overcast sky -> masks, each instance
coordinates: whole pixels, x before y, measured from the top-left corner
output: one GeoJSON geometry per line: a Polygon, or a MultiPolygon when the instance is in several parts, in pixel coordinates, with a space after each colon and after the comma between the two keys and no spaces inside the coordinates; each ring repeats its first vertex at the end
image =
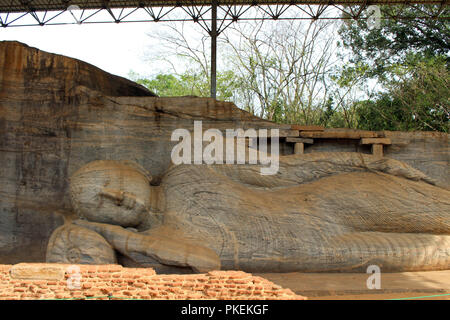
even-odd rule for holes
{"type": "MultiPolygon", "coordinates": [[[[0,40],[16,40],[45,51],[56,53],[86,61],[108,72],[121,76],[128,77],[130,70],[147,77],[161,72],[168,72],[168,65],[163,64],[159,61],[149,61],[148,57],[150,57],[156,53],[161,54],[160,50],[161,46],[157,39],[147,36],[166,29],[168,22],[135,22],[118,24],[112,23],[105,23],[61,25],[51,25],[32,27],[16,27],[0,28],[0,40]]],[[[201,37],[204,32],[198,25],[189,21],[184,24],[188,30],[187,35],[201,37]]],[[[51,22],[61,23],[74,22],[74,18],[68,10],[51,22]]],[[[108,21],[112,19],[105,10],[87,20],[92,21],[108,21]]],[[[34,18],[29,14],[19,20],[19,24],[36,24],[34,18]]],[[[150,19],[147,14],[141,10],[133,15],[133,19],[138,20],[150,19]]],[[[12,21],[22,14],[18,13],[9,15],[8,21],[12,21]]],[[[78,19],[81,11],[72,11],[78,19]]],[[[94,11],[85,11],[85,17],[90,15],[94,11]]],[[[120,9],[114,9],[115,16],[119,15],[120,9]]],[[[3,13],[0,17],[5,20],[7,15],[3,13]]],[[[44,13],[38,13],[41,19],[44,13]]],[[[172,15],[177,18],[178,12],[172,15]]],[[[181,22],[175,24],[181,26],[181,22]]]]}
{"type": "Polygon", "coordinates": [[[163,25],[154,23],[130,23],[128,24],[100,24],[30,27],[0,28],[0,40],[16,40],[45,51],[61,54],[83,60],[111,73],[126,77],[131,69],[141,74],[153,74],[152,62],[145,61],[146,52],[151,51],[151,40],[147,34],[153,32],[163,25]]]}
{"type": "MultiPolygon", "coordinates": [[[[109,23],[105,24],[59,25],[54,26],[50,25],[42,27],[16,27],[0,28],[0,40],[16,40],[45,51],[56,53],[86,61],[108,72],[121,76],[127,77],[131,71],[143,76],[150,76],[162,72],[172,72],[160,61],[152,61],[148,59],[158,51],[162,47],[156,38],[147,36],[164,29],[168,22],[139,22],[137,23],[123,23],[119,24],[109,23]]],[[[199,38],[206,33],[198,25],[191,22],[186,22],[184,27],[188,29],[187,36],[199,38]]],[[[67,11],[55,18],[52,22],[74,22],[73,16],[67,11]]],[[[105,10],[88,21],[106,21],[112,19],[105,10]]],[[[131,15],[137,20],[150,18],[145,12],[141,10],[131,15]]],[[[20,20],[21,24],[37,23],[29,14],[20,20]]],[[[72,12],[78,18],[82,10],[72,12]]],[[[118,16],[120,8],[112,11],[118,16]]],[[[14,20],[15,16],[11,14],[8,21],[14,20]]],[[[5,14],[0,14],[1,19],[5,20],[5,14]]],[[[220,51],[218,61],[220,65],[220,51]]],[[[83,13],[87,16],[91,13],[83,13]]],[[[39,12],[40,17],[44,14],[39,12]]],[[[256,14],[250,12],[249,15],[256,14]]],[[[172,17],[177,17],[177,13],[172,17]]],[[[261,16],[261,12],[256,15],[261,16]]]]}

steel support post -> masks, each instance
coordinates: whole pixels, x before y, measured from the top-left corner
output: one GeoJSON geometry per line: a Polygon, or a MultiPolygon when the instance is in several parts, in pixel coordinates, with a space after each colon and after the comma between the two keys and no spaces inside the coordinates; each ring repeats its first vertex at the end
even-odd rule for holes
{"type": "Polygon", "coordinates": [[[212,11],[211,32],[210,37],[211,35],[211,84],[210,82],[211,88],[211,97],[215,99],[216,98],[217,74],[217,38],[218,34],[217,25],[217,14],[218,0],[212,0],[212,11]]]}

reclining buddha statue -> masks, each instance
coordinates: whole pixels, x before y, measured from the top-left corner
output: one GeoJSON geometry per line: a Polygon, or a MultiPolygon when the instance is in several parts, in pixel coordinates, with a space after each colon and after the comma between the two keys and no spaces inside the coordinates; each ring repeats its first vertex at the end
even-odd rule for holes
{"type": "Polygon", "coordinates": [[[215,269],[240,270],[251,272],[357,272],[375,264],[385,271],[412,271],[450,269],[450,192],[446,187],[438,185],[424,174],[400,161],[359,153],[317,153],[281,156],[278,174],[270,176],[260,175],[260,165],[185,165],[173,165],[166,171],[158,185],[151,185],[152,176],[145,169],[132,162],[101,160],[89,163],[75,172],[70,181],[71,200],[76,217],[54,231],[47,248],[47,261],[71,263],[120,263],[126,266],[153,267],[158,272],[202,272],[215,269]]]}

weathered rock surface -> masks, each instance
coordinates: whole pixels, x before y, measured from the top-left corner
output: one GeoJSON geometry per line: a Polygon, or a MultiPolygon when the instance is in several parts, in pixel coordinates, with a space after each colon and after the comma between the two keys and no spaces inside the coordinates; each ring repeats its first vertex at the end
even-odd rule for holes
{"type": "MultiPolygon", "coordinates": [[[[378,135],[391,139],[391,144],[384,147],[384,156],[401,161],[419,170],[448,188],[450,188],[450,147],[449,134],[438,132],[409,132],[387,131],[376,132],[378,135]]],[[[350,152],[371,153],[369,146],[361,144],[359,139],[314,139],[314,144],[309,145],[304,153],[327,152],[350,152]]],[[[347,131],[343,129],[333,129],[333,133],[339,133],[343,134],[347,131]]],[[[352,137],[353,132],[349,131],[348,137],[352,137]]]]}
{"type": "Polygon", "coordinates": [[[64,279],[66,266],[61,265],[39,264],[40,263],[30,264],[25,263],[21,263],[11,267],[9,273],[12,279],[29,280],[56,280],[61,281],[64,279]]]}
{"type": "Polygon", "coordinates": [[[70,103],[76,88],[82,86],[101,93],[107,96],[156,96],[152,92],[138,84],[123,78],[109,74],[94,66],[82,61],[42,51],[14,41],[0,41],[0,80],[2,97],[16,95],[20,97],[26,95],[30,99],[35,99],[34,104],[41,104],[50,107],[58,107],[54,104],[70,103]],[[43,98],[42,102],[37,98],[43,98]]]}
{"type": "MultiPolygon", "coordinates": [[[[287,156],[280,159],[280,172],[275,176],[260,176],[259,166],[195,165],[170,166],[170,154],[176,142],[171,142],[171,133],[178,128],[193,130],[193,120],[202,120],[203,129],[276,128],[280,126],[257,118],[237,108],[233,104],[195,97],[155,98],[148,90],[127,80],[113,76],[80,61],[39,51],[16,42],[0,42],[0,214],[0,262],[44,261],[49,237],[60,226],[70,224],[78,215],[88,220],[77,221],[88,232],[95,232],[120,254],[136,264],[155,266],[166,263],[179,268],[207,269],[220,264],[225,268],[264,271],[356,270],[370,263],[380,264],[388,270],[425,270],[449,268],[449,154],[448,134],[430,133],[383,133],[393,141],[385,150],[385,156],[402,161],[371,157],[369,148],[355,141],[314,139],[303,155],[287,156]],[[123,185],[116,181],[108,189],[108,172],[98,173],[95,179],[103,183],[102,192],[89,182],[95,160],[131,161],[151,174],[150,188],[140,172],[124,167],[123,185]],[[94,203],[84,196],[100,195],[104,201],[98,210],[88,207],[94,203]],[[69,184],[71,175],[78,191],[71,195],[69,184]],[[166,251],[166,239],[173,243],[173,252],[166,251]],[[193,260],[180,258],[180,251],[189,253],[193,260]],[[198,257],[194,246],[200,246],[203,253],[198,257]],[[133,189],[134,181],[142,187],[133,189]],[[136,227],[137,232],[124,227],[136,227]],[[123,215],[123,209],[131,211],[123,215]]],[[[293,153],[292,145],[281,143],[282,154],[293,153]]],[[[60,258],[68,246],[63,242],[60,258]]]]}

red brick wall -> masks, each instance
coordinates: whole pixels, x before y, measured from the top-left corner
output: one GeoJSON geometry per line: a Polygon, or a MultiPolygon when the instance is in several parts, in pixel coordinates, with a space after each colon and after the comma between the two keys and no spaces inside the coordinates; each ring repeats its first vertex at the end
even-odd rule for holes
{"type": "Polygon", "coordinates": [[[291,290],[282,288],[263,278],[239,271],[213,271],[205,274],[171,275],[156,274],[153,269],[145,268],[124,268],[119,265],[72,265],[72,268],[79,268],[79,276],[69,269],[70,265],[52,264],[21,264],[17,265],[0,265],[0,299],[184,299],[247,299],[256,300],[263,299],[278,300],[305,299],[304,297],[294,294],[291,290]],[[72,284],[71,289],[68,284],[72,284]]]}

